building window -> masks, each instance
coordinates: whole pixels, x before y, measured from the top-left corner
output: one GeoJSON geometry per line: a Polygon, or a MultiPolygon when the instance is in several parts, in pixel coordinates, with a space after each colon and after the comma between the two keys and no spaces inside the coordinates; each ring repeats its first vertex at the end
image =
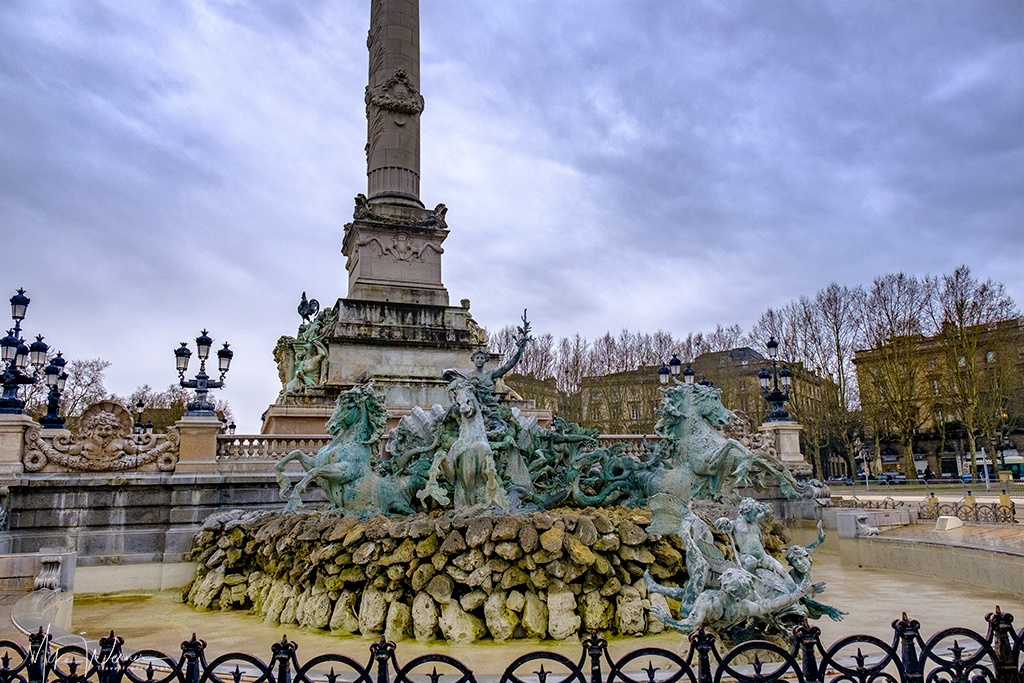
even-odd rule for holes
{"type": "Polygon", "coordinates": [[[937,363],[935,359],[932,359],[928,360],[928,369],[931,370],[935,370],[937,367],[937,363]]]}
{"type": "Polygon", "coordinates": [[[966,361],[964,356],[960,356],[958,360],[958,366],[963,367],[966,365],[966,361]]]}
{"type": "Polygon", "coordinates": [[[937,397],[940,393],[940,383],[937,379],[932,381],[933,393],[937,397]]]}
{"type": "Polygon", "coordinates": [[[631,418],[634,421],[639,419],[639,413],[638,409],[634,406],[630,408],[631,418]]]}
{"type": "Polygon", "coordinates": [[[995,360],[995,352],[993,351],[988,351],[986,355],[986,361],[989,363],[993,363],[995,360]]]}

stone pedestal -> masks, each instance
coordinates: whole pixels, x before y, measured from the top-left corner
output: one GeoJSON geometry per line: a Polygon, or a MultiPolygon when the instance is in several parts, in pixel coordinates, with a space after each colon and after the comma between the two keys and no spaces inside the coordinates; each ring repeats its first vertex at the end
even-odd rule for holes
{"type": "Polygon", "coordinates": [[[25,414],[0,414],[0,477],[6,477],[24,472],[23,460],[25,431],[35,422],[25,414]]]}
{"type": "Polygon", "coordinates": [[[486,345],[486,335],[470,315],[468,299],[456,307],[346,298],[337,301],[335,308],[337,323],[324,340],[328,348],[328,370],[325,386],[294,394],[284,394],[265,413],[262,434],[322,434],[339,393],[370,380],[384,393],[390,426],[417,405],[428,409],[435,404],[448,405],[447,384],[442,378],[443,371],[450,368],[471,368],[471,351],[486,345]]]}
{"type": "Polygon", "coordinates": [[[380,205],[373,208],[357,209],[353,222],[346,225],[343,246],[349,278],[348,294],[350,299],[446,307],[449,303],[449,295],[441,280],[441,264],[442,244],[448,234],[442,207],[431,211],[411,207],[380,205]]]}
{"type": "Polygon", "coordinates": [[[218,468],[216,457],[217,436],[220,432],[222,424],[216,417],[200,417],[186,416],[176,422],[175,426],[179,429],[180,440],[179,447],[179,459],[175,469],[175,473],[190,472],[216,472],[218,468]]]}
{"type": "Polygon", "coordinates": [[[766,432],[773,432],[776,446],[777,457],[784,462],[796,478],[804,478],[812,476],[813,468],[803,457],[800,448],[799,436],[802,426],[794,420],[766,422],[759,427],[759,431],[766,432]]]}

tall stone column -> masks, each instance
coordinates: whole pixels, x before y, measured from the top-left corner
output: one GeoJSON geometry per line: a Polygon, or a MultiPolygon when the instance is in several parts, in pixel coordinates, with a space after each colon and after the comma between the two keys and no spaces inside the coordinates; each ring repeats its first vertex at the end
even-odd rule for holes
{"type": "Polygon", "coordinates": [[[367,43],[369,51],[369,77],[365,98],[368,126],[367,155],[368,197],[371,204],[384,203],[407,204],[423,208],[420,198],[420,117],[425,102],[420,94],[419,51],[419,21],[418,0],[372,0],[369,33],[367,43]]]}
{"type": "Polygon", "coordinates": [[[357,197],[352,223],[346,225],[342,251],[348,258],[345,264],[349,274],[349,300],[448,307],[449,299],[441,278],[442,244],[448,233],[443,203],[428,211],[420,199],[420,115],[423,110],[423,99],[419,92],[419,23],[418,0],[372,0],[370,26],[367,44],[369,52],[369,78],[365,93],[368,132],[366,148],[367,159],[368,193],[357,197]]]}

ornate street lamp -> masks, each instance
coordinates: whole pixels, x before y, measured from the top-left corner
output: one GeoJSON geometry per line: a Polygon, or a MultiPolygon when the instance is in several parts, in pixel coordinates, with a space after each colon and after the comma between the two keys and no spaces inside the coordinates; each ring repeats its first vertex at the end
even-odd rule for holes
{"type": "Polygon", "coordinates": [[[785,365],[780,371],[777,366],[778,342],[772,337],[767,345],[772,368],[770,373],[766,368],[762,368],[758,375],[764,398],[772,408],[765,422],[782,421],[792,421],[783,404],[789,399],[789,390],[791,386],[792,373],[785,365]]]}
{"type": "Polygon", "coordinates": [[[134,424],[134,434],[139,435],[144,434],[145,426],[142,420],[145,403],[140,399],[135,406],[136,412],[136,420],[134,424]]]}
{"type": "Polygon", "coordinates": [[[47,400],[47,413],[39,421],[40,425],[49,428],[63,428],[65,420],[59,414],[59,405],[60,397],[64,389],[68,376],[64,369],[66,362],[59,351],[44,371],[45,380],[49,390],[47,400]]]}
{"type": "MultiPolygon", "coordinates": [[[[661,385],[668,385],[670,378],[677,382],[681,372],[682,362],[675,353],[668,364],[664,364],[659,368],[658,373],[659,381],[661,385]]],[[[687,368],[692,376],[692,374],[688,363],[687,368]]],[[[685,379],[687,373],[683,373],[685,379]]]]}
{"type": "Polygon", "coordinates": [[[186,405],[186,416],[195,416],[216,417],[215,406],[207,400],[208,390],[224,388],[224,378],[229,369],[233,354],[227,342],[217,353],[220,376],[218,380],[211,380],[204,367],[209,356],[213,340],[204,329],[196,340],[196,353],[201,363],[199,371],[194,380],[185,380],[184,376],[192,353],[185,342],[181,342],[180,347],[174,350],[176,365],[180,380],[180,386],[189,389],[194,389],[196,393],[196,400],[186,405]]]}
{"type": "Polygon", "coordinates": [[[695,376],[695,372],[692,368],[690,363],[687,363],[687,367],[682,372],[685,384],[690,385],[694,383],[695,376]]]}
{"type": "MultiPolygon", "coordinates": [[[[39,335],[31,345],[26,345],[21,336],[20,323],[25,317],[30,300],[25,294],[22,288],[10,299],[12,318],[16,324],[0,342],[0,355],[3,371],[2,376],[3,392],[0,398],[0,414],[23,414],[25,403],[17,397],[20,385],[34,385],[43,375],[50,390],[50,398],[59,402],[59,392],[64,388],[60,378],[65,361],[58,355],[60,363],[43,371],[49,347],[43,341],[43,336],[39,335]],[[53,389],[60,385],[55,399],[53,389]],[[25,372],[32,365],[31,375],[25,372]]],[[[55,425],[60,426],[64,423],[56,413],[59,403],[55,403],[52,407],[48,405],[48,417],[52,416],[60,422],[55,425]]]]}

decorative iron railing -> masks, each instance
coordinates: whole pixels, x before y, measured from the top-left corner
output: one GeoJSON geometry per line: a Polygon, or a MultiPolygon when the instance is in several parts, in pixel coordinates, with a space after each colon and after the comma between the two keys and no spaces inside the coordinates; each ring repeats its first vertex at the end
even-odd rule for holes
{"type": "Polygon", "coordinates": [[[324,435],[218,435],[217,440],[216,457],[222,461],[275,461],[294,450],[301,450],[308,454],[314,454],[331,440],[331,436],[324,435]]]}
{"type": "MultiPolygon", "coordinates": [[[[636,649],[612,661],[605,638],[592,634],[582,640],[582,653],[576,662],[556,652],[535,652],[518,657],[505,668],[498,683],[623,683],[718,683],[724,679],[747,683],[773,683],[784,680],[812,683],[1021,683],[1024,673],[1020,664],[1024,632],[1013,631],[1013,616],[998,609],[987,616],[987,636],[963,627],[946,628],[925,640],[920,636],[920,624],[905,615],[892,623],[894,633],[890,642],[866,634],[844,637],[827,648],[820,642],[820,629],[805,624],[796,629],[791,650],[766,641],[749,641],[720,654],[713,635],[702,630],[692,633],[687,656],[654,646],[636,649]]],[[[365,665],[345,654],[322,654],[300,665],[296,656],[297,644],[285,638],[273,645],[269,662],[250,654],[235,652],[207,660],[205,641],[193,637],[181,644],[181,655],[176,658],[154,650],[125,651],[122,638],[110,633],[94,651],[76,645],[56,646],[44,631],[29,636],[28,650],[11,641],[0,641],[0,683],[121,683],[126,680],[135,683],[337,683],[341,681],[357,683],[437,683],[443,677],[450,683],[476,683],[478,677],[467,665],[448,655],[430,652],[399,665],[395,644],[382,638],[370,646],[370,657],[365,665]]]]}
{"type": "Polygon", "coordinates": [[[996,503],[968,503],[964,498],[955,503],[936,502],[927,498],[919,503],[911,503],[904,501],[898,501],[890,497],[880,500],[862,500],[854,496],[850,498],[832,498],[831,507],[884,510],[917,509],[919,519],[928,520],[936,519],[940,516],[954,516],[964,521],[984,523],[1017,524],[1015,505],[1012,501],[1007,505],[996,503]]]}

